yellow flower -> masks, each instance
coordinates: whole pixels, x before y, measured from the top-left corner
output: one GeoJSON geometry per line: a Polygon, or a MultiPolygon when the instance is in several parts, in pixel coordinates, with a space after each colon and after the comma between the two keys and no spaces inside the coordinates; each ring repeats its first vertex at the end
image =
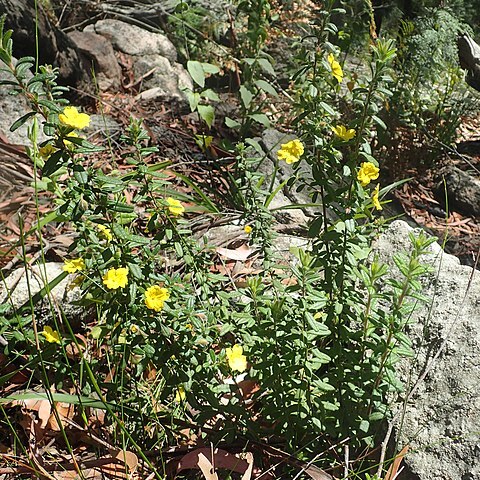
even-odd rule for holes
{"type": "Polygon", "coordinates": [[[168,205],[168,210],[169,210],[171,214],[178,216],[183,214],[185,210],[185,209],[179,200],[174,199],[170,197],[169,196],[166,200],[166,201],[168,205]]]}
{"type": "Polygon", "coordinates": [[[247,235],[251,234],[252,230],[253,230],[251,226],[249,225],[245,225],[244,227],[244,231],[247,235]]]}
{"type": "Polygon", "coordinates": [[[41,334],[44,335],[46,341],[50,343],[56,343],[60,344],[61,342],[60,337],[61,339],[59,332],[55,330],[54,330],[49,326],[45,326],[43,332],[42,330],[41,334]]]}
{"type": "Polygon", "coordinates": [[[379,176],[379,168],[374,165],[373,163],[369,162],[363,162],[357,175],[358,180],[362,186],[367,186],[371,180],[376,180],[379,176]]]}
{"type": "Polygon", "coordinates": [[[337,61],[332,53],[330,53],[327,58],[327,60],[330,65],[332,72],[333,77],[340,83],[342,82],[343,78],[343,71],[338,61],[337,61]]]}
{"type": "Polygon", "coordinates": [[[175,401],[178,403],[180,403],[185,400],[186,396],[186,394],[185,390],[182,386],[178,386],[176,392],[175,397],[175,401]]]}
{"type": "Polygon", "coordinates": [[[372,200],[374,207],[378,210],[382,210],[382,207],[379,201],[379,197],[378,199],[379,193],[379,189],[380,185],[378,183],[372,193],[372,200]]]}
{"type": "Polygon", "coordinates": [[[348,129],[344,126],[343,125],[339,125],[335,127],[332,127],[332,130],[337,137],[344,141],[348,141],[352,139],[355,135],[356,133],[354,129],[348,129]]]}
{"type": "Polygon", "coordinates": [[[282,144],[280,149],[278,150],[277,155],[279,160],[285,160],[287,164],[291,164],[299,161],[304,152],[304,147],[301,141],[296,139],[283,144],[282,144]]]}
{"type": "Polygon", "coordinates": [[[100,232],[101,236],[107,240],[108,241],[112,241],[113,237],[110,228],[109,228],[102,224],[100,224],[96,225],[97,228],[100,232]]]}
{"type": "Polygon", "coordinates": [[[129,274],[128,268],[124,267],[117,268],[119,269],[112,268],[106,272],[103,278],[103,284],[109,289],[115,289],[122,288],[126,286],[128,282],[128,272],[129,274]]]}
{"type": "Polygon", "coordinates": [[[63,114],[59,114],[59,119],[62,124],[72,127],[76,129],[82,129],[89,126],[90,118],[88,114],[78,112],[77,108],[72,106],[68,106],[63,110],[63,114]]]}
{"type": "Polygon", "coordinates": [[[51,144],[49,143],[39,149],[39,154],[42,158],[46,159],[55,152],[58,150],[51,144]]]}
{"type": "Polygon", "coordinates": [[[165,301],[166,301],[170,298],[170,294],[167,288],[162,287],[155,285],[148,288],[145,293],[145,303],[148,309],[155,310],[157,313],[163,309],[165,301]]]}
{"type": "Polygon", "coordinates": [[[247,367],[247,360],[245,355],[243,355],[243,348],[240,344],[236,344],[231,348],[226,348],[226,354],[229,366],[233,370],[239,371],[241,373],[245,371],[247,367]]]}
{"type": "Polygon", "coordinates": [[[84,260],[81,258],[77,258],[79,259],[66,260],[64,261],[63,270],[64,271],[70,273],[74,273],[78,271],[84,270],[86,268],[84,260]]]}

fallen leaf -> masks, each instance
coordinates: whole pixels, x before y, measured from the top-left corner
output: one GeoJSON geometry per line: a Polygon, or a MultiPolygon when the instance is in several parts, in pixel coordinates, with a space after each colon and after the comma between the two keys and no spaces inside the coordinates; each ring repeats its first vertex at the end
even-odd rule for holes
{"type": "MultiPolygon", "coordinates": [[[[73,418],[75,413],[75,409],[74,405],[70,403],[71,404],[61,402],[57,402],[55,405],[60,420],[62,423],[64,429],[66,425],[63,420],[73,418]]],[[[62,427],[58,423],[57,419],[53,410],[47,422],[47,428],[53,431],[61,431],[62,427]]]]}
{"type": "Polygon", "coordinates": [[[216,250],[217,253],[229,259],[239,261],[245,261],[254,251],[246,245],[242,245],[236,249],[229,249],[221,247],[217,247],[216,250]]]}
{"type": "MultiPolygon", "coordinates": [[[[224,469],[244,475],[251,467],[248,461],[238,456],[217,448],[213,449],[213,460],[212,457],[212,448],[199,448],[186,454],[182,457],[171,460],[167,465],[167,477],[174,478],[182,471],[192,469],[198,470],[200,468],[199,461],[201,455],[209,462],[211,469],[213,464],[216,469],[224,469]]],[[[205,467],[206,461],[202,459],[200,461],[205,467]]],[[[214,477],[209,477],[213,480],[214,477]]]]}
{"type": "Polygon", "coordinates": [[[409,446],[407,445],[397,454],[393,462],[390,466],[385,477],[384,476],[384,480],[395,480],[396,477],[400,466],[403,459],[407,453],[409,449],[409,446]]]}
{"type": "Polygon", "coordinates": [[[198,466],[205,478],[205,480],[218,480],[218,476],[215,472],[214,468],[212,464],[203,453],[199,453],[198,456],[198,466]]]}
{"type": "MultiPolygon", "coordinates": [[[[134,452],[119,450],[112,458],[111,456],[112,461],[104,464],[96,468],[102,473],[112,478],[119,479],[119,478],[126,479],[130,478],[131,474],[135,473],[138,466],[138,457],[134,452]]],[[[99,460],[107,459],[110,457],[104,457],[99,460]]]]}

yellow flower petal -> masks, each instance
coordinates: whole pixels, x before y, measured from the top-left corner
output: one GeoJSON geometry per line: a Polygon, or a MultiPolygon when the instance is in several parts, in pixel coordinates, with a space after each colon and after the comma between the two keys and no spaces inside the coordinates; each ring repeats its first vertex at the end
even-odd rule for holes
{"type": "Polygon", "coordinates": [[[60,344],[61,342],[60,337],[61,339],[59,332],[55,330],[54,330],[49,326],[45,326],[43,332],[42,330],[41,334],[44,335],[46,341],[50,343],[56,343],[60,344]]]}
{"type": "Polygon", "coordinates": [[[109,289],[113,289],[124,288],[128,283],[128,274],[129,272],[127,267],[121,267],[117,269],[113,268],[109,270],[104,274],[103,279],[103,284],[109,289]]]}
{"type": "Polygon", "coordinates": [[[379,176],[379,168],[374,165],[373,163],[369,162],[363,162],[357,175],[357,179],[361,184],[363,186],[367,186],[372,180],[376,180],[379,176]]]}
{"type": "Polygon", "coordinates": [[[379,189],[380,185],[378,183],[372,193],[372,200],[373,204],[377,211],[378,210],[382,210],[382,207],[379,201],[379,189]]]}
{"type": "Polygon", "coordinates": [[[185,210],[185,209],[180,201],[169,197],[166,200],[166,201],[168,205],[168,209],[170,213],[176,216],[184,215],[183,214],[185,210]]]}
{"type": "Polygon", "coordinates": [[[332,53],[330,53],[327,58],[327,60],[330,65],[332,72],[332,76],[340,83],[342,82],[344,74],[341,66],[332,53]]]}
{"type": "Polygon", "coordinates": [[[77,258],[79,259],[64,260],[63,270],[69,273],[74,273],[78,271],[84,270],[86,268],[84,260],[81,258],[77,258]]]}
{"type": "Polygon", "coordinates": [[[88,114],[78,112],[77,108],[72,106],[67,106],[63,111],[63,113],[59,114],[59,118],[60,122],[66,125],[76,129],[82,129],[88,126],[90,122],[90,118],[88,114]]]}
{"type": "Polygon", "coordinates": [[[288,164],[295,163],[299,161],[304,152],[304,147],[301,141],[296,139],[281,145],[281,148],[277,151],[277,156],[279,160],[284,160],[288,164]]]}
{"type": "Polygon", "coordinates": [[[58,150],[53,146],[54,145],[47,143],[43,148],[42,146],[39,150],[39,154],[42,158],[46,159],[56,151],[58,150]]]}
{"type": "Polygon", "coordinates": [[[97,228],[100,232],[101,236],[107,240],[107,241],[111,241],[113,240],[113,236],[111,232],[110,228],[109,228],[102,224],[100,224],[96,225],[97,228]]]}
{"type": "Polygon", "coordinates": [[[158,312],[162,310],[165,302],[170,298],[170,294],[168,289],[158,285],[154,285],[149,287],[145,292],[145,303],[148,309],[158,312]]]}
{"type": "Polygon", "coordinates": [[[353,129],[348,129],[344,126],[343,125],[339,125],[335,127],[332,127],[332,130],[337,137],[344,141],[348,141],[355,137],[356,131],[353,129]]]}
{"type": "Polygon", "coordinates": [[[247,368],[247,360],[245,355],[243,355],[243,348],[240,344],[236,344],[231,348],[226,348],[226,354],[229,366],[233,371],[239,371],[240,373],[244,372],[247,368]]]}
{"type": "Polygon", "coordinates": [[[251,233],[253,230],[251,226],[249,225],[245,225],[244,227],[244,231],[247,235],[251,234],[251,233]]]}
{"type": "Polygon", "coordinates": [[[180,386],[176,389],[175,400],[178,403],[180,403],[184,401],[186,397],[186,395],[184,387],[180,386]]]}

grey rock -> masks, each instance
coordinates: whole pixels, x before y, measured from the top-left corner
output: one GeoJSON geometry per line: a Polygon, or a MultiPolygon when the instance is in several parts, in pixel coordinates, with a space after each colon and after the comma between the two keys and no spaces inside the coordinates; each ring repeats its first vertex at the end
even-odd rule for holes
{"type": "Polygon", "coordinates": [[[156,55],[141,55],[135,60],[134,65],[135,78],[140,78],[145,77],[142,81],[142,90],[149,90],[148,98],[165,98],[179,100],[183,100],[184,97],[183,88],[192,88],[190,78],[181,65],[177,64],[171,64],[167,58],[156,55]],[[155,97],[152,97],[153,93],[155,93],[155,97]]]}
{"type": "MultiPolygon", "coordinates": [[[[10,128],[15,121],[32,110],[27,100],[21,95],[12,95],[8,86],[0,86],[0,133],[11,143],[21,145],[28,145],[31,143],[28,139],[27,131],[34,119],[31,119],[22,126],[13,132],[10,131],[10,128]]],[[[12,74],[4,71],[0,71],[0,80],[13,80],[12,74]]],[[[43,132],[40,132],[42,140],[44,139],[43,132]]]]}
{"type": "Polygon", "coordinates": [[[160,33],[154,33],[119,20],[109,19],[97,21],[94,25],[87,26],[84,31],[90,32],[92,31],[109,39],[112,44],[114,49],[133,56],[150,55],[158,55],[166,58],[172,62],[177,61],[177,53],[175,48],[171,41],[164,35],[160,33]]]}
{"type": "Polygon", "coordinates": [[[101,134],[105,137],[114,137],[119,135],[122,131],[123,126],[113,118],[108,115],[92,114],[90,117],[90,124],[84,131],[88,136],[97,134],[101,134]]]}
{"type": "MultiPolygon", "coordinates": [[[[428,305],[422,305],[412,316],[408,333],[413,342],[416,357],[409,362],[403,360],[399,367],[399,372],[403,380],[411,386],[418,383],[411,396],[407,396],[408,401],[398,407],[395,441],[400,449],[407,444],[411,447],[406,459],[406,470],[399,478],[406,480],[430,480],[434,478],[443,480],[480,479],[480,395],[477,388],[480,383],[480,284],[471,267],[461,265],[456,257],[444,253],[438,243],[433,243],[432,254],[423,259],[434,267],[434,272],[423,280],[424,289],[423,294],[430,300],[428,305]]],[[[392,276],[398,275],[398,271],[392,260],[394,254],[402,250],[410,250],[408,234],[414,230],[403,221],[395,221],[377,241],[374,250],[381,260],[389,265],[392,276]]]]}
{"type": "Polygon", "coordinates": [[[120,66],[117,61],[112,45],[105,37],[92,32],[84,31],[73,31],[69,33],[70,39],[74,42],[80,52],[87,57],[89,61],[93,61],[93,65],[98,86],[101,91],[115,90],[121,87],[122,79],[122,71],[120,66]]]}
{"type": "Polygon", "coordinates": [[[186,88],[192,89],[193,85],[189,76],[181,64],[176,63],[177,53],[174,46],[166,36],[160,33],[154,33],[133,25],[118,20],[108,19],[99,21],[95,24],[87,26],[84,31],[101,35],[109,40],[115,49],[132,57],[135,80],[140,83],[141,89],[147,92],[141,92],[139,98],[149,100],[159,98],[168,101],[172,100],[185,101],[185,95],[182,90],[186,88]]]}
{"type": "MultiPolygon", "coordinates": [[[[465,214],[480,217],[480,180],[455,167],[451,167],[444,175],[445,182],[448,198],[448,202],[457,210],[465,214]]],[[[437,192],[442,196],[444,195],[444,185],[442,179],[437,188],[437,192]]]]}
{"type": "MultiPolygon", "coordinates": [[[[23,267],[14,271],[0,283],[0,304],[5,303],[11,304],[14,308],[18,308],[25,304],[29,299],[31,294],[33,296],[63,273],[63,263],[51,262],[44,265],[35,265],[30,269],[26,271],[23,267]]],[[[81,297],[81,288],[72,286],[73,275],[69,275],[52,289],[50,297],[55,311],[61,310],[69,320],[80,321],[86,316],[86,309],[74,305],[81,297]]],[[[51,308],[47,299],[43,299],[36,307],[35,312],[40,322],[45,322],[52,314],[51,308]]]]}

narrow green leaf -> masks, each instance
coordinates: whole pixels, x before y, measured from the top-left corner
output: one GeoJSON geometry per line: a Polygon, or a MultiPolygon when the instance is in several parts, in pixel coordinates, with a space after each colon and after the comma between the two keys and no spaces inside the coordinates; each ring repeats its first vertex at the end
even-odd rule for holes
{"type": "Polygon", "coordinates": [[[62,150],[57,150],[59,151],[53,153],[48,159],[45,163],[44,167],[42,168],[42,172],[43,176],[51,176],[55,172],[61,167],[63,166],[62,158],[63,152],[62,150]]]}
{"type": "Polygon", "coordinates": [[[264,71],[273,76],[275,76],[275,72],[273,67],[270,61],[264,58],[261,58],[257,60],[259,64],[264,71]]]}
{"type": "Polygon", "coordinates": [[[35,116],[36,112],[32,111],[24,115],[20,118],[16,120],[10,128],[10,131],[13,132],[19,128],[28,121],[31,117],[35,116]]]}
{"type": "Polygon", "coordinates": [[[216,74],[221,70],[217,66],[210,63],[206,63],[204,62],[201,64],[204,72],[210,74],[216,74]]]}

